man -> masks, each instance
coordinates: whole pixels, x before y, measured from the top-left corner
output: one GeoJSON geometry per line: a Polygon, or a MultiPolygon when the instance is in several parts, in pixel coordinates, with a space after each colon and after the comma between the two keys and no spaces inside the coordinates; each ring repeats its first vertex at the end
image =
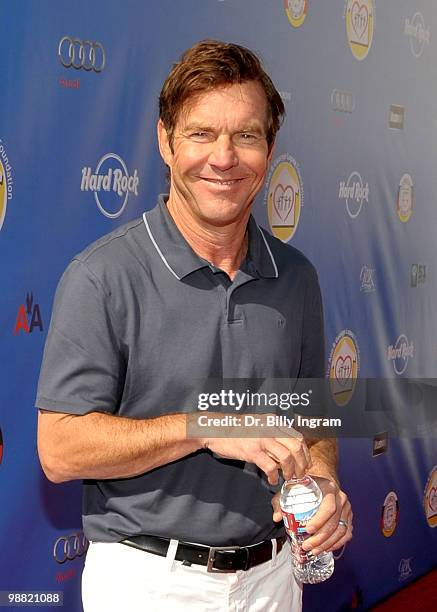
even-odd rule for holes
{"type": "Polygon", "coordinates": [[[308,440],[309,452],[302,436],[239,437],[190,436],[186,426],[197,406],[189,401],[191,390],[210,380],[320,377],[324,372],[322,307],[316,273],[304,256],[259,228],[250,214],[253,201],[263,184],[284,109],[281,98],[254,54],[241,46],[206,40],[189,49],[171,71],[161,91],[158,136],[160,152],[170,172],[170,193],[141,219],[127,224],[91,245],[71,262],[59,284],[45,352],[36,404],[39,408],[39,452],[44,471],[53,482],[84,479],[84,530],[90,542],[83,578],[84,611],[139,610],[300,610],[301,590],[292,575],[276,491],[280,470],[285,479],[308,472],[317,476],[325,496],[320,510],[308,526],[312,534],[306,545],[313,553],[339,548],[350,539],[352,514],[349,501],[338,485],[335,471],[336,447],[332,440],[308,440]]]}

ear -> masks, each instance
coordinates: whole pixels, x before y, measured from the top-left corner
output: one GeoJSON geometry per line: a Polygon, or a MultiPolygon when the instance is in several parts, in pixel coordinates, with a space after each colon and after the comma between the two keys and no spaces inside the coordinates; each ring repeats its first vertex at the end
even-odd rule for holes
{"type": "Polygon", "coordinates": [[[173,155],[170,145],[169,138],[168,134],[161,119],[159,119],[157,126],[157,133],[159,149],[162,158],[166,164],[171,167],[173,155]]]}

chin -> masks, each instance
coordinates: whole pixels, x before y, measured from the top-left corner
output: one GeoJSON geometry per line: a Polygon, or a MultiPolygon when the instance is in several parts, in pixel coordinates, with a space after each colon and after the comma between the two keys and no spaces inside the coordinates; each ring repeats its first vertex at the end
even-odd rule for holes
{"type": "Polygon", "coordinates": [[[218,200],[214,209],[201,209],[201,216],[210,223],[219,226],[224,226],[235,222],[242,217],[243,217],[248,208],[248,205],[240,205],[242,204],[227,201],[225,202],[218,200]]]}

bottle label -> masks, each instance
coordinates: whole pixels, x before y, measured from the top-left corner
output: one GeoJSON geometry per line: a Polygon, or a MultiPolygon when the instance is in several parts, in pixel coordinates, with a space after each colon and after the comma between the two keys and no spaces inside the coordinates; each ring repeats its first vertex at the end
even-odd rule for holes
{"type": "Polygon", "coordinates": [[[286,531],[290,538],[291,542],[291,551],[295,564],[304,565],[312,560],[313,558],[310,551],[304,551],[301,546],[302,543],[308,536],[306,529],[306,525],[310,518],[314,515],[317,510],[317,507],[305,512],[293,514],[282,510],[283,520],[286,531]]]}
{"type": "Polygon", "coordinates": [[[301,535],[306,534],[306,524],[315,513],[317,511],[317,507],[305,512],[293,514],[282,510],[283,520],[287,533],[291,536],[293,534],[301,535]]]}

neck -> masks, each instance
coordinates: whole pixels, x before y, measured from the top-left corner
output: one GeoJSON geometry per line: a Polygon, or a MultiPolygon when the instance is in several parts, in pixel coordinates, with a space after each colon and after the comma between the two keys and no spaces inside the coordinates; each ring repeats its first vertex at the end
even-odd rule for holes
{"type": "Polygon", "coordinates": [[[196,254],[226,272],[230,278],[234,278],[247,252],[248,240],[246,229],[250,214],[250,207],[236,220],[226,225],[214,225],[195,217],[187,207],[180,203],[178,199],[171,194],[167,203],[168,211],[179,230],[196,254]]]}

